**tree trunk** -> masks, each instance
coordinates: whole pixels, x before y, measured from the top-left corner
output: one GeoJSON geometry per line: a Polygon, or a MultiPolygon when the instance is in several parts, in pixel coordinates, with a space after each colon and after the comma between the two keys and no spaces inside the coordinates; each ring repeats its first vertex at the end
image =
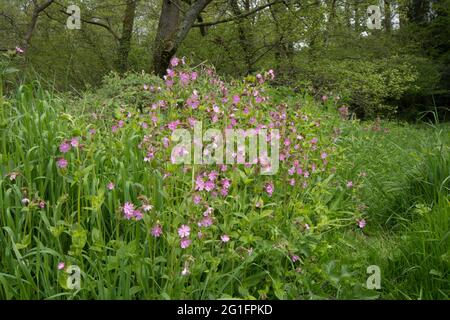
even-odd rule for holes
{"type": "Polygon", "coordinates": [[[31,43],[31,39],[33,35],[37,22],[39,16],[41,12],[47,8],[52,4],[54,0],[49,0],[40,6],[35,2],[34,3],[34,7],[33,12],[31,18],[30,24],[28,25],[28,29],[24,37],[23,45],[23,49],[27,52],[27,50],[31,43]]]}
{"type": "Polygon", "coordinates": [[[355,24],[354,28],[357,33],[359,33],[361,29],[360,20],[360,10],[358,6],[358,3],[355,3],[354,11],[355,15],[354,14],[355,20],[355,24]]]}
{"type": "Polygon", "coordinates": [[[430,10],[430,4],[429,0],[412,0],[408,11],[408,17],[410,21],[415,23],[420,24],[427,22],[428,15],[430,10]]]}
{"type": "Polygon", "coordinates": [[[195,22],[203,10],[212,0],[197,0],[191,4],[181,20],[180,19],[180,0],[163,0],[163,3],[153,50],[153,71],[162,78],[165,74],[171,58],[176,52],[181,44],[184,40],[195,22]]]}
{"type": "Polygon", "coordinates": [[[391,10],[390,6],[391,2],[390,0],[384,0],[384,16],[385,14],[384,23],[384,27],[386,32],[389,33],[391,30],[391,10]]]}
{"type": "Polygon", "coordinates": [[[128,0],[127,3],[123,20],[122,34],[119,40],[118,57],[117,66],[120,73],[125,73],[128,68],[128,59],[133,31],[134,22],[137,4],[138,0],[128,0]]]}
{"type": "Polygon", "coordinates": [[[155,73],[160,76],[164,76],[171,57],[176,51],[175,41],[177,32],[179,25],[180,13],[179,6],[180,4],[178,0],[163,0],[162,8],[153,50],[153,68],[155,73]]]}
{"type": "Polygon", "coordinates": [[[325,45],[327,45],[330,35],[330,30],[333,30],[334,28],[334,23],[336,15],[336,0],[331,0],[329,4],[330,9],[329,12],[329,16],[326,28],[324,34],[324,39],[325,45]]]}
{"type": "MultiPolygon", "coordinates": [[[[252,73],[254,70],[253,62],[252,45],[250,37],[247,36],[249,28],[246,28],[245,23],[245,18],[243,19],[238,19],[237,23],[239,42],[244,54],[244,58],[246,66],[246,74],[252,73]]],[[[231,0],[231,7],[234,15],[239,16],[243,13],[242,12],[237,1],[238,0],[231,0]]],[[[246,9],[249,8],[248,3],[245,7],[246,9]]]]}
{"type": "Polygon", "coordinates": [[[345,24],[349,30],[350,28],[351,30],[351,22],[352,14],[350,4],[347,0],[344,4],[345,20],[346,23],[345,24]]]}

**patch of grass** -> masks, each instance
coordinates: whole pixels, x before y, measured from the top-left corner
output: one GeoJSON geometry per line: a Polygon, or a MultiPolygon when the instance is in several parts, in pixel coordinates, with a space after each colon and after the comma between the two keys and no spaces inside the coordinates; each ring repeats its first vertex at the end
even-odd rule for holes
{"type": "Polygon", "coordinates": [[[123,80],[111,76],[99,93],[90,93],[78,100],[52,95],[40,89],[37,83],[20,87],[15,96],[1,101],[0,154],[0,299],[161,299],[190,298],[303,299],[448,298],[448,164],[449,130],[443,126],[424,127],[388,122],[364,122],[340,119],[334,100],[319,104],[306,94],[297,97],[283,88],[274,89],[250,79],[243,82],[223,83],[206,69],[193,84],[151,89],[143,85],[156,79],[143,75],[131,75],[123,80]],[[229,125],[233,117],[252,128],[253,118],[259,123],[280,128],[284,139],[282,149],[286,157],[277,176],[261,176],[255,168],[242,165],[230,165],[225,172],[218,166],[187,165],[182,167],[170,163],[170,124],[188,128],[191,116],[203,120],[206,128],[229,125]],[[382,291],[365,289],[366,267],[378,264],[382,270],[382,291]],[[68,290],[65,270],[71,264],[81,268],[82,284],[80,290],[68,290]],[[198,176],[205,181],[214,170],[217,175],[214,190],[196,190],[198,176]],[[190,226],[190,247],[182,248],[178,229],[183,224],[190,226]],[[215,122],[211,100],[225,93],[228,98],[223,100],[215,122]],[[126,203],[142,214],[142,219],[126,219],[126,203]],[[201,101],[195,108],[187,108],[185,102],[192,97],[201,101]],[[206,228],[198,223],[208,214],[214,221],[206,228]],[[69,151],[60,151],[63,143],[71,144],[69,151]],[[255,102],[262,92],[270,99],[255,102]],[[237,94],[245,102],[230,102],[237,94]],[[161,227],[162,233],[158,238],[152,231],[161,227]],[[56,166],[62,157],[68,166],[56,166]],[[358,227],[363,219],[368,223],[364,228],[358,227]],[[267,185],[273,185],[274,193],[268,191],[267,185]],[[219,189],[229,183],[224,193],[219,189]],[[60,261],[66,265],[58,270],[60,261]],[[199,97],[193,97],[194,87],[199,97]]]}

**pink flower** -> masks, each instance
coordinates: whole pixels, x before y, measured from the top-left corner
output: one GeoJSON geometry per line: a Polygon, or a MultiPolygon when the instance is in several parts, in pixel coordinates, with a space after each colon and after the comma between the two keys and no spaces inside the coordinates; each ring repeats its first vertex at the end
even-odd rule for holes
{"type": "Polygon", "coordinates": [[[362,220],[358,220],[358,227],[362,229],[366,226],[366,222],[365,219],[360,219],[362,220]]]}
{"type": "Polygon", "coordinates": [[[141,213],[139,210],[135,210],[133,214],[135,219],[137,220],[135,221],[138,221],[142,219],[143,217],[142,211],[141,213]]]}
{"type": "Polygon", "coordinates": [[[115,184],[113,182],[109,182],[107,186],[108,191],[109,190],[113,190],[115,188],[115,184]]]}
{"type": "Polygon", "coordinates": [[[191,117],[190,117],[187,119],[189,124],[191,128],[194,128],[196,120],[195,118],[191,117]]]}
{"type": "Polygon", "coordinates": [[[57,268],[59,269],[57,270],[61,270],[64,269],[65,265],[65,263],[63,262],[59,262],[57,268]]]}
{"type": "Polygon", "coordinates": [[[214,209],[213,207],[209,207],[203,212],[203,216],[208,216],[212,214],[214,210],[214,209]]]}
{"type": "Polygon", "coordinates": [[[10,181],[15,181],[17,176],[18,176],[18,173],[16,172],[12,172],[7,175],[8,176],[9,176],[10,181]]]}
{"type": "Polygon", "coordinates": [[[195,190],[201,191],[204,190],[205,186],[205,184],[203,178],[201,176],[197,176],[196,178],[196,182],[194,183],[196,183],[195,190]]]}
{"type": "Polygon", "coordinates": [[[234,95],[233,98],[233,102],[234,104],[238,104],[240,101],[240,97],[238,95],[234,95]]]}
{"type": "Polygon", "coordinates": [[[177,127],[180,123],[180,121],[178,120],[174,121],[173,121],[168,124],[168,128],[173,131],[173,130],[177,129],[177,127]]]}
{"type": "Polygon", "coordinates": [[[265,191],[269,194],[267,195],[272,196],[274,190],[274,186],[272,182],[268,183],[265,186],[265,191]]]}
{"type": "Polygon", "coordinates": [[[231,181],[228,179],[225,178],[221,180],[222,186],[226,189],[228,189],[231,185],[231,181]]]}
{"type": "Polygon", "coordinates": [[[193,95],[186,100],[186,104],[192,108],[192,109],[196,109],[199,105],[200,103],[197,96],[193,95]]]}
{"type": "Polygon", "coordinates": [[[190,230],[191,230],[189,226],[185,225],[183,225],[178,229],[178,233],[181,238],[185,238],[189,236],[190,234],[190,230]]]}
{"type": "Polygon", "coordinates": [[[167,69],[167,76],[171,78],[175,77],[175,73],[174,70],[170,69],[167,69]]]}
{"type": "Polygon", "coordinates": [[[305,223],[304,227],[305,227],[306,230],[309,230],[310,228],[309,224],[305,223]]]}
{"type": "Polygon", "coordinates": [[[77,148],[79,145],[79,138],[77,137],[75,137],[71,139],[70,143],[72,147],[77,148]]]}
{"type": "Polygon", "coordinates": [[[176,57],[172,57],[170,61],[170,64],[173,68],[174,67],[178,66],[179,62],[179,59],[176,57]]]}
{"type": "Polygon", "coordinates": [[[193,202],[198,205],[201,201],[202,199],[200,195],[197,194],[193,196],[193,202]]]}
{"type": "Polygon", "coordinates": [[[151,231],[151,235],[156,238],[160,237],[162,234],[162,229],[161,225],[158,224],[154,226],[151,231]]]}
{"type": "Polygon", "coordinates": [[[163,136],[162,141],[164,148],[168,148],[169,146],[169,140],[170,142],[169,138],[165,137],[164,138],[163,136]]]}
{"type": "Polygon", "coordinates": [[[322,95],[322,101],[324,101],[324,102],[328,100],[328,98],[325,94],[323,97],[322,95]]]}
{"type": "Polygon", "coordinates": [[[214,190],[215,186],[214,182],[212,181],[208,181],[206,182],[205,183],[205,187],[204,187],[206,191],[210,192],[210,191],[214,190]]]}
{"type": "Polygon", "coordinates": [[[322,152],[321,155],[321,159],[326,159],[327,157],[327,153],[326,152],[322,152]]]}
{"type": "Polygon", "coordinates": [[[264,83],[264,79],[262,75],[261,74],[257,74],[256,77],[257,79],[260,84],[264,83]]]}
{"type": "Polygon", "coordinates": [[[198,76],[197,72],[192,72],[190,76],[191,78],[191,80],[195,81],[196,80],[198,76]]]}
{"type": "Polygon", "coordinates": [[[68,164],[68,161],[66,159],[62,158],[61,158],[56,162],[57,166],[58,167],[62,169],[66,168],[68,164]]]}
{"type": "Polygon", "coordinates": [[[287,137],[284,141],[284,145],[287,146],[289,146],[291,143],[289,139],[287,137]]]}
{"type": "Polygon", "coordinates": [[[202,227],[202,226],[204,227],[208,227],[212,225],[213,223],[213,221],[211,217],[207,216],[205,217],[199,222],[199,226],[202,227]]]}
{"type": "Polygon", "coordinates": [[[225,197],[226,196],[228,195],[229,191],[227,188],[223,188],[220,190],[220,194],[225,197]]]}
{"type": "Polygon", "coordinates": [[[65,153],[66,153],[71,149],[71,145],[64,141],[59,147],[60,152],[65,153]]]}
{"type": "Polygon", "coordinates": [[[143,211],[146,212],[147,212],[153,209],[153,206],[149,204],[146,204],[142,206],[143,211]]]}
{"type": "Polygon", "coordinates": [[[221,240],[224,244],[225,243],[229,242],[230,238],[228,235],[225,234],[221,236],[221,240]]]}
{"type": "Polygon", "coordinates": [[[189,271],[188,267],[184,267],[184,268],[181,273],[182,276],[186,276],[189,275],[190,271],[189,271]]]}
{"type": "Polygon", "coordinates": [[[16,53],[21,54],[25,52],[22,48],[19,47],[15,47],[15,49],[16,53]]]}
{"type": "Polygon", "coordinates": [[[191,245],[192,241],[190,239],[186,238],[182,238],[180,242],[180,247],[183,249],[185,249],[191,245]]]}
{"type": "Polygon", "coordinates": [[[182,85],[185,86],[189,83],[190,78],[189,74],[185,73],[180,73],[180,80],[182,85]]]}
{"type": "Polygon", "coordinates": [[[44,209],[46,205],[46,203],[45,202],[41,200],[39,203],[39,207],[42,209],[44,209]]]}
{"type": "Polygon", "coordinates": [[[131,202],[126,202],[123,207],[122,210],[124,215],[126,219],[131,219],[134,215],[135,211],[134,204],[130,203],[131,202]]]}
{"type": "Polygon", "coordinates": [[[208,178],[212,181],[213,181],[218,177],[218,173],[217,172],[213,170],[214,171],[212,171],[208,174],[208,178]]]}
{"type": "Polygon", "coordinates": [[[347,188],[352,188],[353,186],[353,180],[352,182],[351,180],[346,183],[347,188]]]}
{"type": "Polygon", "coordinates": [[[301,258],[297,255],[292,255],[291,258],[293,262],[299,261],[300,259],[301,258]]]}
{"type": "Polygon", "coordinates": [[[347,106],[343,106],[339,108],[338,109],[339,113],[342,119],[347,119],[349,115],[349,110],[347,106]]]}

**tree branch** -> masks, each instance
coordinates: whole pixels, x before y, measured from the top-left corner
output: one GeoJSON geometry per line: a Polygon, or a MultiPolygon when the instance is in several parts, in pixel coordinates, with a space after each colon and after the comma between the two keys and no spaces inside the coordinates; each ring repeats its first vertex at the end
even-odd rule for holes
{"type": "Polygon", "coordinates": [[[181,24],[180,29],[177,35],[175,41],[177,47],[186,37],[189,31],[192,27],[195,21],[199,15],[203,10],[212,0],[197,0],[194,4],[193,3],[184,16],[183,20],[181,24]]]}
{"type": "MultiPolygon", "coordinates": [[[[109,23],[107,24],[104,23],[99,21],[91,20],[95,18],[87,19],[81,18],[81,21],[85,23],[99,26],[105,29],[109,32],[111,33],[111,34],[115,39],[116,40],[120,40],[120,36],[115,32],[109,23]]],[[[72,15],[71,14],[66,12],[66,10],[64,9],[60,9],[59,11],[64,14],[68,16],[72,15]]],[[[56,3],[60,6],[63,7],[63,5],[59,3],[56,3]]],[[[98,19],[100,18],[96,18],[94,19],[98,19]]]]}
{"type": "Polygon", "coordinates": [[[27,31],[24,38],[24,49],[26,50],[30,44],[33,33],[40,13],[51,5],[54,1],[55,0],[47,0],[43,5],[39,6],[37,1],[33,1],[34,7],[31,20],[27,31]]]}
{"type": "Polygon", "coordinates": [[[275,0],[267,4],[263,5],[262,5],[242,14],[234,16],[224,19],[211,22],[208,22],[193,24],[192,27],[200,27],[211,26],[224,23],[230,22],[236,20],[241,19],[254,14],[266,8],[271,6],[282,2],[284,0],[275,0]]]}

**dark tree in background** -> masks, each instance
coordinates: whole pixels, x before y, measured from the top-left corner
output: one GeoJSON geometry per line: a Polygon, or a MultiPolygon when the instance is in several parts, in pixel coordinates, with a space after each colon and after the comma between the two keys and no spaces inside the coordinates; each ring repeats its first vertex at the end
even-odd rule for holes
{"type": "Polygon", "coordinates": [[[112,0],[9,0],[0,2],[0,51],[13,55],[15,67],[21,69],[23,78],[37,72],[42,79],[52,79],[52,85],[59,90],[82,89],[87,86],[98,86],[105,75],[114,70],[122,75],[129,71],[151,71],[163,78],[172,56],[187,56],[191,62],[213,64],[219,74],[237,77],[273,68],[278,75],[274,83],[298,90],[307,90],[317,97],[330,94],[341,94],[348,106],[361,117],[390,116],[401,113],[413,117],[423,112],[448,109],[450,92],[450,17],[450,0],[356,0],[112,0]],[[369,29],[366,25],[368,5],[380,4],[382,15],[381,30],[369,29]],[[81,30],[70,30],[65,27],[68,17],[67,6],[77,4],[81,10],[81,30]],[[25,49],[25,54],[15,54],[16,46],[25,49]]]}
{"type": "Polygon", "coordinates": [[[122,73],[126,72],[128,68],[128,56],[130,51],[131,45],[131,41],[133,33],[133,29],[136,11],[138,0],[127,0],[127,2],[122,25],[122,34],[119,39],[118,56],[118,63],[117,61],[118,70],[122,73]]]}
{"type": "Polygon", "coordinates": [[[153,50],[153,68],[155,73],[161,76],[165,74],[171,58],[177,51],[179,47],[186,37],[193,25],[200,15],[203,10],[213,0],[204,0],[186,1],[189,6],[183,15],[181,11],[181,1],[177,0],[163,0],[161,12],[153,50]]]}

